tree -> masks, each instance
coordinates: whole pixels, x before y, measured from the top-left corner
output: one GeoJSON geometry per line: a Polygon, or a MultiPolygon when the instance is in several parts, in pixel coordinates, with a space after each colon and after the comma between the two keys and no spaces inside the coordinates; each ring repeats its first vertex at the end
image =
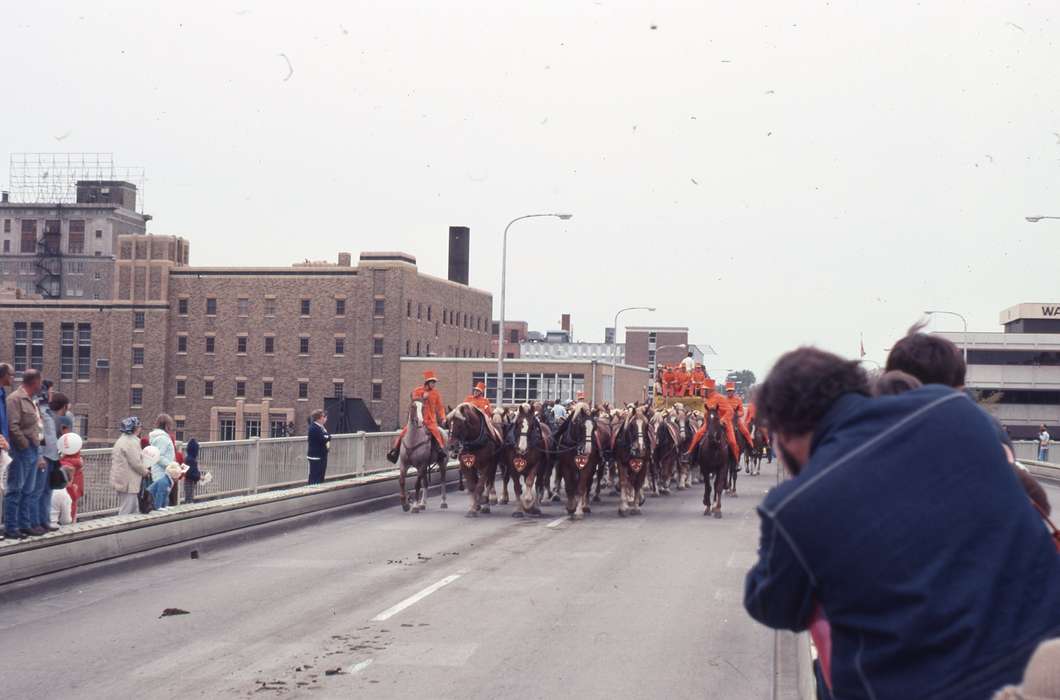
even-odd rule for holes
{"type": "Polygon", "coordinates": [[[725,377],[726,382],[735,382],[737,391],[742,394],[747,392],[756,382],[756,377],[752,370],[731,371],[725,377]]]}

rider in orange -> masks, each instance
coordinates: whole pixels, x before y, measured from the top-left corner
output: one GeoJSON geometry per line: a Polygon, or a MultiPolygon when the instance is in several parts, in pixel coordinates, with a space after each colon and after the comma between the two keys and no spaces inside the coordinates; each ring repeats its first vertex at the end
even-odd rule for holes
{"type": "Polygon", "coordinates": [[[485,395],[486,387],[483,382],[478,382],[470,395],[465,398],[464,402],[474,405],[483,411],[488,417],[492,417],[493,411],[490,401],[485,395]]]}
{"type": "Polygon", "coordinates": [[[703,391],[707,380],[707,376],[702,364],[697,364],[691,375],[691,379],[693,387],[693,395],[698,396],[703,395],[703,391]]]}
{"type": "MultiPolygon", "coordinates": [[[[732,382],[727,382],[725,387],[726,395],[723,400],[728,402],[733,411],[735,427],[739,430],[746,440],[749,447],[753,447],[753,441],[748,430],[743,418],[744,409],[742,399],[735,395],[735,384],[732,382]]],[[[740,455],[736,454],[737,460],[740,455]]]]}
{"type": "Polygon", "coordinates": [[[674,388],[675,378],[673,370],[670,366],[667,365],[662,368],[662,380],[663,394],[666,398],[674,395],[674,388]]]}
{"type": "Polygon", "coordinates": [[[691,393],[690,388],[691,376],[682,365],[678,365],[674,371],[675,377],[675,383],[677,390],[676,395],[681,396],[689,396],[691,393]]]}
{"type": "MultiPolygon", "coordinates": [[[[706,394],[704,401],[704,411],[717,410],[719,419],[725,428],[727,441],[734,459],[738,461],[740,453],[736,440],[733,425],[735,417],[735,411],[732,405],[726,397],[721,396],[715,392],[715,384],[713,380],[708,379],[705,384],[706,394]]],[[[696,447],[706,433],[708,423],[704,422],[694,436],[687,453],[694,454],[696,447]]]]}
{"type": "MultiPolygon", "coordinates": [[[[413,391],[411,400],[421,400],[423,404],[423,419],[424,425],[435,440],[439,451],[444,451],[446,442],[439,426],[445,419],[444,405],[439,392],[436,388],[437,378],[433,371],[428,370],[423,373],[424,379],[424,384],[413,391]]],[[[401,440],[406,433],[408,428],[407,423],[401,431],[387,457],[391,462],[396,462],[399,452],[401,440]]]]}
{"type": "MultiPolygon", "coordinates": [[[[746,405],[746,408],[744,414],[744,427],[749,431],[751,424],[755,422],[756,416],[756,408],[755,403],[751,402],[746,405]]],[[[756,425],[755,428],[756,432],[761,432],[762,435],[766,444],[768,444],[769,440],[768,431],[764,426],[756,425]]]]}

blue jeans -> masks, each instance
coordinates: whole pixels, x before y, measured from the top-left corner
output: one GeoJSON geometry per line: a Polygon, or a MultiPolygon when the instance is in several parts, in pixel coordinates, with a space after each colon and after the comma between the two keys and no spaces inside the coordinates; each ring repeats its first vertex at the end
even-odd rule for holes
{"type": "Polygon", "coordinates": [[[53,462],[45,457],[45,467],[43,471],[38,469],[37,474],[37,481],[35,484],[37,494],[35,503],[36,509],[36,518],[33,524],[47,529],[51,521],[51,511],[52,489],[50,483],[50,472],[53,462]]]}
{"type": "MultiPolygon", "coordinates": [[[[15,532],[22,529],[29,529],[35,526],[37,503],[34,499],[38,471],[37,466],[39,448],[35,445],[22,450],[16,449],[11,450],[12,463],[8,466],[8,478],[3,501],[4,505],[4,529],[8,532],[15,532]]],[[[49,520],[50,518],[50,502],[49,504],[49,520]]]]}
{"type": "Polygon", "coordinates": [[[1047,462],[1049,455],[1049,446],[1040,446],[1038,453],[1038,461],[1047,462]]]}

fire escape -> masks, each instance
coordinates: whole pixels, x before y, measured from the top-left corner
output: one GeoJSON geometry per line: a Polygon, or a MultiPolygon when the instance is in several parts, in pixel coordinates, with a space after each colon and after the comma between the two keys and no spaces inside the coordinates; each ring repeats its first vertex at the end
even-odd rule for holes
{"type": "Polygon", "coordinates": [[[62,299],[62,280],[63,262],[61,250],[61,218],[45,221],[44,235],[38,242],[36,257],[36,292],[46,299],[62,299]]]}

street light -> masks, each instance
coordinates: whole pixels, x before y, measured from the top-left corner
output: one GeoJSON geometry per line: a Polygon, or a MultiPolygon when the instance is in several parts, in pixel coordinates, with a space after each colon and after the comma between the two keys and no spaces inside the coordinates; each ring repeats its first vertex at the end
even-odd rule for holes
{"type": "Polygon", "coordinates": [[[617,369],[617,350],[618,322],[619,316],[626,311],[637,310],[643,310],[651,312],[655,311],[656,307],[634,306],[623,308],[616,312],[614,319],[614,329],[612,355],[612,372],[611,376],[612,380],[612,390],[611,403],[616,403],[617,399],[617,377],[616,373],[617,369]]]}
{"type": "Polygon", "coordinates": [[[1060,220],[1060,216],[1026,216],[1025,219],[1028,222],[1032,223],[1036,223],[1044,219],[1056,220],[1060,220]]]}
{"type": "Polygon", "coordinates": [[[503,403],[503,388],[504,384],[503,373],[505,304],[506,286],[507,242],[508,231],[513,224],[524,219],[544,217],[554,217],[563,220],[570,220],[573,215],[568,213],[539,213],[520,216],[510,221],[504,229],[502,241],[502,268],[500,314],[498,327],[497,366],[497,389],[496,404],[499,408],[503,403]]]}
{"type": "Polygon", "coordinates": [[[964,316],[957,312],[941,310],[931,310],[923,312],[927,315],[948,315],[957,317],[963,322],[963,357],[966,367],[967,365],[968,333],[967,326],[967,322],[964,316]]]}

